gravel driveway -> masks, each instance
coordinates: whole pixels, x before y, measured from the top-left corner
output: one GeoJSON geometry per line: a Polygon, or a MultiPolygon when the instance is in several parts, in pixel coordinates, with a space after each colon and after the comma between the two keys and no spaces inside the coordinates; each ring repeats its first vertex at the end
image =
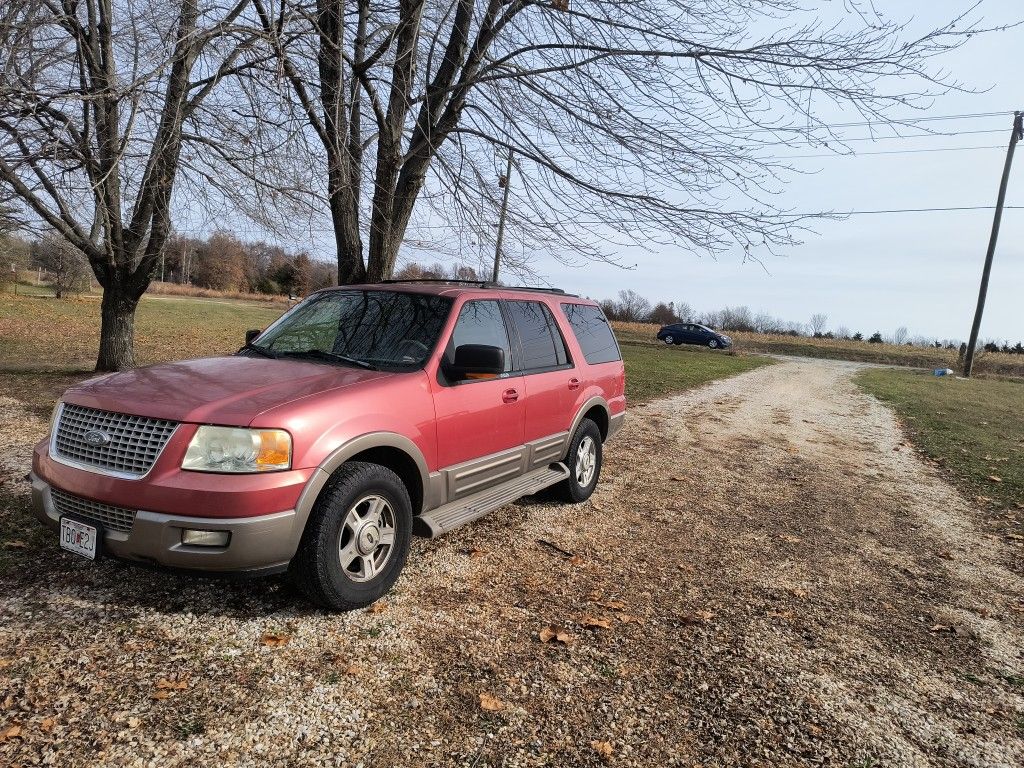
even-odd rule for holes
{"type": "MultiPolygon", "coordinates": [[[[591,502],[570,508],[531,498],[435,542],[417,540],[398,589],[375,609],[341,616],[316,612],[281,579],[245,583],[184,577],[106,562],[95,566],[60,553],[48,537],[15,549],[15,568],[0,576],[0,765],[237,765],[490,766],[663,765],[1018,766],[1024,764],[1024,592],[1020,544],[982,533],[980,513],[908,447],[892,414],[851,384],[851,364],[790,360],[632,411],[622,434],[609,447],[602,484],[591,502]]],[[[0,398],[0,422],[20,425],[19,456],[47,425],[25,419],[16,401],[0,398]]],[[[0,466],[12,478],[26,466],[0,466]]],[[[7,514],[28,515],[27,502],[7,514]]]]}

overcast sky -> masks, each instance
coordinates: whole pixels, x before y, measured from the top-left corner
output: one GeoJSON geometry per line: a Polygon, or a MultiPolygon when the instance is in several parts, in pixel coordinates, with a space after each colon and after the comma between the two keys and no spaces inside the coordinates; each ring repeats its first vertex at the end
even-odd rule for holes
{"type": "MultiPolygon", "coordinates": [[[[630,272],[602,263],[571,269],[541,256],[538,268],[556,286],[598,298],[612,296],[621,288],[631,288],[655,301],[685,301],[699,311],[743,304],[789,320],[805,322],[813,312],[828,313],[830,326],[887,334],[904,325],[911,334],[965,339],[969,333],[993,211],[978,211],[851,216],[843,221],[821,221],[800,247],[788,249],[784,257],[743,265],[740,253],[711,260],[681,248],[623,254],[623,262],[638,265],[630,272]]],[[[999,129],[999,133],[858,142],[850,145],[859,152],[999,145],[991,149],[804,159],[792,161],[809,174],[791,179],[780,206],[799,212],[994,205],[1012,118],[1007,116],[929,123],[931,129],[944,132],[999,129]]],[[[978,38],[942,61],[957,78],[987,92],[942,96],[928,112],[931,116],[1024,110],[1024,88],[1019,71],[1024,51],[1024,28],[978,38]]],[[[1024,210],[1007,210],[1004,215],[981,337],[1024,339],[1024,210]]],[[[938,25],[965,8],[965,2],[880,2],[896,16],[914,14],[919,25],[938,25]]],[[[1024,17],[1022,0],[985,0],[982,13],[989,24],[1007,23],[1024,17]]],[[[1007,205],[1024,205],[1024,144],[1010,183],[1007,205]]],[[[816,149],[803,146],[788,154],[820,154],[816,149]]],[[[864,129],[848,129],[848,137],[865,136],[864,129]]]]}

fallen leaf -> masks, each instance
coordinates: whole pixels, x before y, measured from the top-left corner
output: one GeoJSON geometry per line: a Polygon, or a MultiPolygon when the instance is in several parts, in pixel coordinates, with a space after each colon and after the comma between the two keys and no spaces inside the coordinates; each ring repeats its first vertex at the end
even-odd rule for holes
{"type": "Polygon", "coordinates": [[[771,612],[767,614],[768,617],[777,618],[787,619],[791,619],[795,618],[795,612],[788,610],[787,611],[775,612],[771,612]]]}
{"type": "Polygon", "coordinates": [[[56,722],[54,718],[50,717],[46,717],[40,724],[40,729],[45,732],[52,730],[56,722]]]}
{"type": "Polygon", "coordinates": [[[7,659],[0,659],[0,669],[4,669],[9,667],[13,665],[13,660],[7,659]]]}
{"type": "Polygon", "coordinates": [[[937,556],[943,559],[949,560],[953,560],[953,557],[950,551],[946,550],[939,552],[937,556]]]}
{"type": "Polygon", "coordinates": [[[610,742],[594,740],[595,741],[591,741],[590,745],[602,758],[606,759],[611,758],[614,752],[613,746],[610,742]]]}
{"type": "Polygon", "coordinates": [[[188,688],[188,684],[187,680],[180,680],[174,681],[167,679],[162,679],[157,682],[155,687],[159,690],[184,690],[188,688]]]}
{"type": "Polygon", "coordinates": [[[17,725],[13,725],[0,732],[0,741],[20,737],[22,730],[21,726],[17,725]]]}
{"type": "Polygon", "coordinates": [[[788,543],[798,543],[803,540],[799,537],[786,534],[779,536],[782,540],[788,543]]]}
{"type": "Polygon", "coordinates": [[[137,717],[129,717],[127,721],[128,727],[132,729],[138,728],[141,724],[141,719],[137,717]]]}
{"type": "Polygon", "coordinates": [[[290,639],[290,635],[284,633],[268,632],[262,636],[261,641],[265,646],[272,647],[280,647],[286,645],[290,639]]]}
{"type": "Polygon", "coordinates": [[[616,600],[610,600],[608,601],[600,602],[596,602],[596,604],[609,609],[614,610],[621,610],[626,608],[626,604],[622,601],[616,600]]]}
{"type": "Polygon", "coordinates": [[[803,599],[807,597],[809,593],[806,589],[800,588],[792,588],[791,593],[798,598],[803,599]]]}
{"type": "Polygon", "coordinates": [[[357,675],[361,672],[361,668],[355,664],[350,664],[345,668],[344,673],[347,675],[357,675]]]}
{"type": "Polygon", "coordinates": [[[641,623],[641,619],[628,613],[620,612],[616,613],[616,617],[620,622],[625,623],[641,623]]]}
{"type": "Polygon", "coordinates": [[[154,692],[151,696],[152,699],[159,700],[164,700],[169,698],[171,694],[167,691],[163,690],[159,690],[154,692]]]}
{"type": "Polygon", "coordinates": [[[385,602],[378,601],[370,605],[367,609],[367,613],[375,614],[379,614],[385,612],[388,606],[385,602]]]}
{"type": "Polygon", "coordinates": [[[580,565],[584,562],[582,557],[578,555],[574,555],[567,561],[572,565],[580,565]]]}
{"type": "Polygon", "coordinates": [[[1002,482],[1002,478],[996,475],[991,475],[986,478],[993,482],[997,483],[1001,483],[1002,482]]]}
{"type": "Polygon", "coordinates": [[[482,710],[494,712],[501,711],[505,705],[496,697],[487,693],[480,693],[479,696],[480,706],[482,710]]]}
{"type": "Polygon", "coordinates": [[[10,540],[4,543],[5,548],[12,549],[24,549],[28,547],[28,545],[25,541],[19,540],[10,540]]]}
{"type": "Polygon", "coordinates": [[[567,645],[571,644],[574,638],[561,627],[547,626],[537,634],[542,643],[547,643],[553,641],[567,645]]]}
{"type": "Polygon", "coordinates": [[[679,482],[685,482],[686,478],[685,477],[677,476],[673,476],[670,478],[672,481],[679,482]]]}
{"type": "Polygon", "coordinates": [[[1010,533],[1005,534],[1005,538],[1012,540],[1024,540],[1024,536],[1018,534],[1010,533]]]}
{"type": "Polygon", "coordinates": [[[482,557],[487,554],[487,550],[475,547],[470,549],[468,554],[471,559],[478,559],[482,557]]]}
{"type": "Polygon", "coordinates": [[[936,633],[948,631],[952,630],[952,626],[937,623],[929,628],[929,632],[936,633]]]}
{"type": "Polygon", "coordinates": [[[611,620],[604,618],[584,614],[580,621],[580,622],[584,627],[591,628],[596,628],[609,629],[611,626],[611,620]]]}

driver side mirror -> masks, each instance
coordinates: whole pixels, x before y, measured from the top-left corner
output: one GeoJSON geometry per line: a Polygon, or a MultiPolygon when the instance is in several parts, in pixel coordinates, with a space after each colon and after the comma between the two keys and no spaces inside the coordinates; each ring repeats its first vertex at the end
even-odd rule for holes
{"type": "Polygon", "coordinates": [[[262,333],[262,329],[250,329],[245,332],[245,343],[250,344],[262,333]]]}
{"type": "Polygon", "coordinates": [[[475,344],[459,345],[455,350],[454,362],[447,366],[447,374],[453,379],[458,381],[467,380],[492,379],[497,378],[504,370],[505,358],[503,349],[495,346],[475,344]]]}

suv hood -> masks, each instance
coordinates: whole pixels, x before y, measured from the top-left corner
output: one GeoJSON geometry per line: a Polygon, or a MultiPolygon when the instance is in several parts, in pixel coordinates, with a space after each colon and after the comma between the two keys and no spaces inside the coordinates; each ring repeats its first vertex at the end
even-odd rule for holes
{"type": "Polygon", "coordinates": [[[296,360],[224,356],[162,364],[106,375],[86,381],[68,390],[62,399],[66,402],[116,412],[186,422],[241,426],[247,425],[261,412],[313,394],[348,386],[390,375],[386,372],[296,360]]]}

